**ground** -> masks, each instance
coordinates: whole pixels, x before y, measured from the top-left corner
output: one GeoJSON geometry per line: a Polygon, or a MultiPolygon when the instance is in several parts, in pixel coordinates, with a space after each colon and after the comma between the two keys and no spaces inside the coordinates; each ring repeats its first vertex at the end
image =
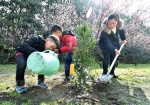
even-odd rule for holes
{"type": "Polygon", "coordinates": [[[15,90],[15,74],[13,73],[7,74],[1,73],[0,78],[0,104],[3,105],[79,105],[131,105],[150,105],[150,78],[147,76],[150,75],[147,71],[143,71],[141,74],[145,72],[147,73],[143,76],[139,76],[137,72],[133,70],[134,71],[127,70],[126,72],[121,72],[119,79],[112,79],[109,83],[105,84],[92,84],[91,80],[89,86],[84,86],[86,87],[84,91],[79,91],[76,87],[73,82],[69,84],[62,84],[62,82],[64,78],[64,76],[62,72],[57,74],[50,77],[46,77],[45,83],[49,85],[48,89],[44,89],[37,86],[37,75],[35,74],[30,73],[26,73],[26,83],[25,87],[27,88],[27,92],[22,94],[18,94],[15,90]],[[123,75],[128,73],[130,74],[134,73],[134,77],[130,78],[130,76],[127,77],[123,75]]]}

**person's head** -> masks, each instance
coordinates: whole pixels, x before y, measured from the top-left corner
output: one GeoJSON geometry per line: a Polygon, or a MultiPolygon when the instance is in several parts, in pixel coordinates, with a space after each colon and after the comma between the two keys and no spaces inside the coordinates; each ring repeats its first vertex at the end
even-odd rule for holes
{"type": "Polygon", "coordinates": [[[54,35],[49,35],[46,39],[45,46],[45,50],[52,50],[57,48],[58,50],[60,47],[60,41],[58,37],[54,35]]]}
{"type": "Polygon", "coordinates": [[[62,35],[63,36],[67,34],[74,36],[75,36],[73,32],[72,34],[72,31],[68,29],[64,29],[66,30],[63,30],[62,35]]]}
{"type": "Polygon", "coordinates": [[[108,28],[113,29],[117,26],[119,20],[119,16],[118,15],[114,13],[115,14],[111,14],[108,18],[108,25],[107,23],[108,27],[108,28]]]}
{"type": "Polygon", "coordinates": [[[62,36],[62,34],[63,30],[62,27],[58,25],[54,25],[51,30],[51,33],[55,35],[59,38],[63,37],[62,36]]]}

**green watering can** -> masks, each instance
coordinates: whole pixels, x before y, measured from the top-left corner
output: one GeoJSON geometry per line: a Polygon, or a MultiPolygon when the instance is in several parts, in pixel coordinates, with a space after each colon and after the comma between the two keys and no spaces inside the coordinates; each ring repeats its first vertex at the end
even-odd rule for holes
{"type": "Polygon", "coordinates": [[[34,52],[30,54],[27,60],[27,68],[34,73],[38,74],[42,74],[48,76],[50,76],[54,74],[58,71],[59,67],[59,60],[57,56],[53,51],[49,50],[46,50],[42,52],[34,52]]]}

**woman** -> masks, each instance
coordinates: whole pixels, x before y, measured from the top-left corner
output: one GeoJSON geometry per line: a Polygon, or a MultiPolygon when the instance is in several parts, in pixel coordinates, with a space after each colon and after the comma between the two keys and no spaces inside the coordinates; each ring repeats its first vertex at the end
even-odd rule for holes
{"type": "MultiPolygon", "coordinates": [[[[104,19],[103,23],[102,24],[102,29],[103,29],[100,36],[99,41],[99,45],[101,50],[102,50],[104,58],[103,59],[103,71],[102,76],[107,76],[108,66],[109,62],[110,64],[112,63],[114,58],[115,58],[116,54],[120,54],[120,52],[118,51],[120,47],[119,37],[119,35],[122,41],[122,43],[126,44],[126,40],[125,33],[123,29],[123,20],[119,18],[120,17],[116,14],[111,14],[108,18],[104,19]]],[[[115,78],[119,77],[114,74],[115,66],[113,66],[112,71],[111,69],[110,75],[115,78]]]]}

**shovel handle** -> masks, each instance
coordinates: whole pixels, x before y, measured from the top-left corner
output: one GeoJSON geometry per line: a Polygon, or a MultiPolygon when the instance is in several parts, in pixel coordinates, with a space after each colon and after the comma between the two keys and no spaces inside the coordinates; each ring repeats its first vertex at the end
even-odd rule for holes
{"type": "Polygon", "coordinates": [[[119,51],[120,53],[125,44],[123,43],[120,48],[119,51]]]}
{"type": "MultiPolygon", "coordinates": [[[[117,59],[119,55],[120,54],[117,54],[114,59],[107,73],[107,75],[110,73],[117,59]]],[[[124,47],[124,43],[123,43],[120,48],[119,51],[120,53],[123,47],[124,47]]]]}

